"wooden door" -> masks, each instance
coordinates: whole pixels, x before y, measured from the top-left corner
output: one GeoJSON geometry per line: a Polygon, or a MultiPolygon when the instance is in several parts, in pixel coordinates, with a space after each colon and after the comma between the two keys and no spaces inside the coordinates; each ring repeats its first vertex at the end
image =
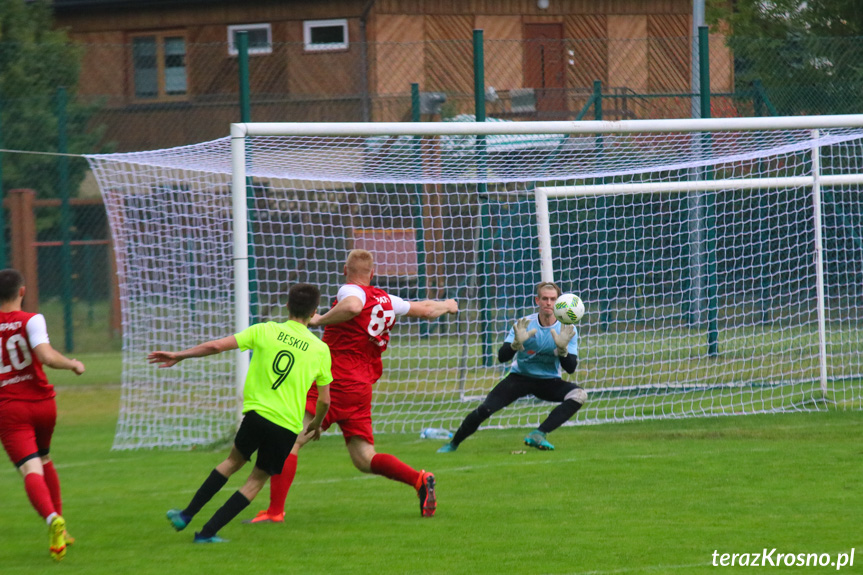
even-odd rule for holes
{"type": "Polygon", "coordinates": [[[525,87],[535,89],[537,114],[540,119],[565,119],[568,115],[565,79],[566,62],[562,23],[535,23],[525,25],[524,73],[525,77],[525,87]]]}

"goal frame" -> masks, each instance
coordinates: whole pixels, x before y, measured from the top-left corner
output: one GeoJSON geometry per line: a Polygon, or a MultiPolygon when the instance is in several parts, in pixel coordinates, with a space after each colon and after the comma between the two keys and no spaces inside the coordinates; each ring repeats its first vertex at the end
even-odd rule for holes
{"type": "MultiPolygon", "coordinates": [[[[250,325],[249,260],[247,198],[246,138],[257,136],[465,136],[564,134],[568,135],[597,136],[629,133],[714,132],[774,130],[810,130],[815,142],[820,130],[835,128],[863,128],[863,114],[850,115],[696,119],[600,121],[499,122],[263,123],[232,123],[230,127],[232,176],[231,180],[233,251],[235,290],[234,324],[237,333],[250,325]]],[[[695,179],[685,182],[592,185],[557,187],[536,187],[535,192],[536,212],[540,243],[541,275],[543,281],[554,281],[548,206],[548,198],[561,197],[666,192],[677,193],[739,189],[760,189],[774,187],[809,187],[812,191],[812,213],[815,234],[813,250],[816,263],[816,285],[820,384],[823,391],[827,390],[826,330],[821,207],[821,186],[863,184],[863,173],[834,176],[820,174],[819,146],[812,145],[812,173],[807,176],[726,180],[695,179]]],[[[251,353],[238,351],[234,374],[238,391],[243,389],[251,353]]]]}

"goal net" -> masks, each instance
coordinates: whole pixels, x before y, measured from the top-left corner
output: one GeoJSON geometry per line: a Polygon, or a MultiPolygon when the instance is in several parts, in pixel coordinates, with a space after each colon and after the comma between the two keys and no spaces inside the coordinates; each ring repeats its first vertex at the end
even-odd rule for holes
{"type": "MultiPolygon", "coordinates": [[[[561,123],[311,124],[234,124],[231,137],[176,149],[88,157],[103,193],[115,243],[123,319],[122,397],[114,448],[207,445],[230,438],[237,424],[247,356],[237,353],[186,361],[168,370],[146,364],[147,352],[157,349],[177,350],[233,333],[249,323],[286,319],[286,292],[294,282],[318,284],[328,308],[343,281],[342,266],[350,249],[368,248],[376,259],[375,284],[408,300],[457,298],[461,313],[428,322],[404,318],[397,320],[373,401],[375,432],[417,432],[426,427],[455,428],[506,372],[496,353],[514,319],[535,310],[534,292],[537,282],[548,278],[584,299],[588,311],[579,324],[579,367],[566,378],[588,389],[589,401],[570,424],[648,419],[863,407],[863,200],[863,116],[825,117],[561,123]]],[[[535,427],[553,406],[527,397],[490,418],[488,427],[535,427]]]]}

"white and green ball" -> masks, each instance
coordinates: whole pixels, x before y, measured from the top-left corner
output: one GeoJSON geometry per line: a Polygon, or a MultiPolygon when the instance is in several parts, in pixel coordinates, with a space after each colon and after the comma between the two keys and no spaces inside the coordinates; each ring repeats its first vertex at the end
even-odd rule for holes
{"type": "Polygon", "coordinates": [[[579,296],[569,293],[565,293],[558,298],[554,306],[554,315],[562,324],[575,324],[581,319],[585,312],[585,305],[579,296]]]}

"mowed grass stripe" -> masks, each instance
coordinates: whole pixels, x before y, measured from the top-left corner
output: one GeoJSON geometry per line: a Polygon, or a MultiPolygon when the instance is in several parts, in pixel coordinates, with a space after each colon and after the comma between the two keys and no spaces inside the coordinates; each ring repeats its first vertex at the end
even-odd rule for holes
{"type": "MultiPolygon", "coordinates": [[[[525,430],[481,430],[452,455],[434,453],[441,442],[419,440],[415,434],[380,434],[377,450],[395,454],[411,466],[433,470],[439,477],[439,512],[433,520],[421,519],[412,489],[384,478],[360,475],[350,464],[341,437],[329,436],[303,450],[296,482],[288,498],[288,517],[285,525],[249,526],[236,521],[222,531],[231,542],[221,546],[193,546],[192,535],[244,480],[242,472],[208,505],[186,532],[176,534],[163,517],[169,507],[183,506],[226,450],[111,452],[119,388],[62,389],[58,401],[61,413],[53,451],[60,471],[69,528],[79,541],[61,565],[53,565],[47,555],[47,529],[27,504],[20,478],[8,463],[0,478],[0,573],[58,573],[224,574],[241,573],[521,573],[580,574],[712,572],[712,551],[743,553],[775,547],[784,552],[838,553],[861,547],[858,512],[863,502],[860,437],[863,425],[859,412],[825,412],[639,422],[559,429],[550,436],[558,450],[543,454],[521,444],[525,430]]],[[[238,519],[248,518],[266,504],[266,491],[238,519]]]]}

